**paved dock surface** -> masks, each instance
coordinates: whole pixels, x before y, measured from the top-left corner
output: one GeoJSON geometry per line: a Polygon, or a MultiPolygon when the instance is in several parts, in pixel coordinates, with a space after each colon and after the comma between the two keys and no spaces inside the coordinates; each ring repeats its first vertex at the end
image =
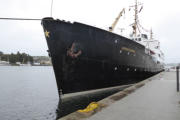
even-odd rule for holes
{"type": "Polygon", "coordinates": [[[180,120],[180,93],[177,93],[176,88],[176,72],[163,72],[159,77],[149,82],[144,86],[140,88],[134,92],[120,100],[116,102],[99,112],[87,119],[90,120],[180,120]]]}

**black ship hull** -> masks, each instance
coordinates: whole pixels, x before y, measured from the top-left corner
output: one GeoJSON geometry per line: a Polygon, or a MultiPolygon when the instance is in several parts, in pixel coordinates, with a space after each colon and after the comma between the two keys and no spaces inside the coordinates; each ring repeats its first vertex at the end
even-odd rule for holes
{"type": "Polygon", "coordinates": [[[51,57],[57,83],[59,93],[64,93],[62,94],[84,91],[89,90],[109,87],[127,84],[134,83],[156,74],[163,70],[163,65],[154,60],[153,61],[153,57],[145,52],[146,51],[144,46],[138,43],[127,38],[121,36],[98,28],[75,22],[73,23],[58,20],[54,20],[51,18],[43,18],[42,22],[49,50],[49,53],[51,57]]]}

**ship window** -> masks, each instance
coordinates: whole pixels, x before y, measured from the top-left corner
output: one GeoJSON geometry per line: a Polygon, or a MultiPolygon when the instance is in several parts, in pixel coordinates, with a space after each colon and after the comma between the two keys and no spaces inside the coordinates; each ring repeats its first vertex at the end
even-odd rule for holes
{"type": "Polygon", "coordinates": [[[146,39],[148,39],[147,35],[146,34],[142,34],[142,37],[146,39]]]}
{"type": "Polygon", "coordinates": [[[141,38],[138,38],[138,41],[141,41],[141,38]]]}

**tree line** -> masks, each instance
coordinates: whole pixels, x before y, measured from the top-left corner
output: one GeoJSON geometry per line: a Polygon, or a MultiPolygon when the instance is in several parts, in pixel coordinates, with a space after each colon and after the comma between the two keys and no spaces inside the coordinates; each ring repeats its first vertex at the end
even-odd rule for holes
{"type": "Polygon", "coordinates": [[[32,65],[33,61],[33,57],[28,54],[24,53],[20,53],[19,50],[16,54],[14,53],[8,54],[4,54],[4,53],[0,51],[0,60],[3,61],[7,61],[12,64],[16,64],[16,62],[20,62],[22,64],[27,64],[29,61],[32,65]]]}

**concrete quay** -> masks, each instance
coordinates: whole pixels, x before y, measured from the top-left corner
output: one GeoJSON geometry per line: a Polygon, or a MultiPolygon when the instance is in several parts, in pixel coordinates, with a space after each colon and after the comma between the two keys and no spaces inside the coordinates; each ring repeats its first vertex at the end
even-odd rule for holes
{"type": "Polygon", "coordinates": [[[83,119],[90,120],[180,120],[180,93],[176,91],[176,72],[163,72],[159,74],[145,80],[121,91],[106,98],[102,100],[97,102],[99,106],[94,110],[90,112],[86,113],[81,113],[77,111],[66,116],[58,120],[85,120],[83,119]]]}

